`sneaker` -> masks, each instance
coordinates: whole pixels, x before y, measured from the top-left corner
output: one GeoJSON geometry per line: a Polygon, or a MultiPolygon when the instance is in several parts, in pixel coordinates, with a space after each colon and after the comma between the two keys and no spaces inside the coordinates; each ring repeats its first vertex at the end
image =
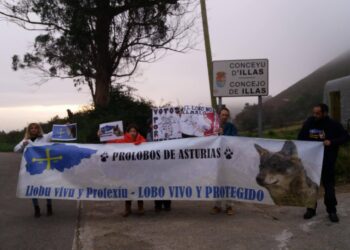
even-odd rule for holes
{"type": "Polygon", "coordinates": [[[329,213],[329,217],[330,221],[335,223],[339,222],[339,218],[336,213],[329,213]]]}
{"type": "Polygon", "coordinates": [[[216,206],[214,206],[211,211],[211,214],[217,214],[221,212],[221,208],[220,208],[216,206]]]}
{"type": "Polygon", "coordinates": [[[226,214],[230,216],[234,214],[233,208],[232,207],[228,207],[226,210],[226,214]]]}
{"type": "Polygon", "coordinates": [[[311,208],[307,208],[307,210],[305,214],[304,215],[304,219],[310,219],[316,215],[316,210],[311,208]]]}

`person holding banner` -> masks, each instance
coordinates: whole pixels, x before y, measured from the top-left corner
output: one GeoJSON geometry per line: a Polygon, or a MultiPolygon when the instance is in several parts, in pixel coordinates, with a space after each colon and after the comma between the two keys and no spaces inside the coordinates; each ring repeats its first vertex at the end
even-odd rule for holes
{"type": "MultiPolygon", "coordinates": [[[[155,207],[155,211],[156,213],[160,212],[163,207],[165,211],[170,211],[171,209],[171,200],[155,200],[154,203],[155,207]]],[[[147,120],[148,130],[146,138],[147,142],[152,142],[153,140],[153,126],[152,119],[148,119],[150,120],[147,120]]]]}
{"type": "MultiPolygon", "coordinates": [[[[238,132],[237,129],[233,123],[229,121],[230,117],[230,111],[226,107],[222,107],[219,112],[220,126],[219,131],[219,135],[232,136],[237,136],[238,132]]],[[[211,213],[213,214],[217,214],[221,212],[222,210],[222,205],[223,201],[216,201],[214,206],[212,209],[211,213]]],[[[232,201],[231,200],[227,200],[225,201],[226,213],[228,215],[233,215],[232,201]]]]}
{"type": "MultiPolygon", "coordinates": [[[[120,139],[110,140],[106,142],[109,143],[133,143],[136,145],[138,145],[144,142],[146,142],[145,138],[139,133],[138,127],[134,124],[131,124],[127,127],[125,135],[124,133],[124,138],[120,139]]],[[[124,217],[128,217],[132,212],[131,208],[132,206],[132,202],[133,201],[129,200],[125,202],[125,209],[123,214],[121,215],[124,217]]],[[[143,216],[144,212],[144,204],[142,200],[138,200],[137,202],[138,206],[138,214],[143,216]]],[[[97,133],[100,134],[100,131],[97,133]]]]}
{"type": "MultiPolygon", "coordinates": [[[[14,151],[17,152],[23,152],[25,148],[29,145],[33,145],[36,143],[44,143],[49,142],[51,141],[52,133],[52,132],[45,134],[44,135],[42,127],[37,123],[31,123],[27,126],[23,140],[15,146],[14,151]]],[[[41,215],[40,210],[39,203],[38,199],[32,199],[32,201],[34,208],[34,217],[39,218],[41,215]]],[[[51,199],[47,199],[47,216],[51,216],[53,213],[52,207],[52,203],[51,199]]]]}
{"type": "MultiPolygon", "coordinates": [[[[313,107],[313,115],[305,121],[298,136],[298,140],[315,141],[323,141],[324,145],[324,154],[321,177],[321,181],[324,187],[325,192],[324,197],[324,202],[331,222],[338,222],[339,220],[336,208],[337,202],[335,194],[335,164],[337,157],[339,146],[345,143],[349,140],[349,135],[340,123],[332,119],[328,115],[328,106],[322,103],[313,107]]],[[[316,215],[316,211],[317,203],[312,207],[308,207],[304,215],[304,219],[310,219],[316,215]]]]}

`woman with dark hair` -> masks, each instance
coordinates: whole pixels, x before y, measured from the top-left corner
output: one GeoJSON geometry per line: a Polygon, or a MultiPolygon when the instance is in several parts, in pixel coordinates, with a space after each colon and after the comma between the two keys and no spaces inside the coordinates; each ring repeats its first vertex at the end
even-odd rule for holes
{"type": "MultiPolygon", "coordinates": [[[[133,143],[136,145],[138,145],[144,142],[146,142],[145,138],[140,134],[137,125],[133,124],[130,124],[127,128],[123,138],[122,139],[118,139],[107,141],[107,143],[133,143]]],[[[127,200],[129,201],[125,201],[125,209],[122,215],[125,217],[129,216],[132,212],[131,208],[132,204],[132,200],[127,200]]],[[[143,216],[144,212],[144,204],[142,200],[138,200],[137,202],[138,206],[138,214],[143,216]]],[[[102,132],[98,131],[98,135],[102,134],[100,133],[102,132]]]]}
{"type": "Polygon", "coordinates": [[[107,143],[133,143],[136,145],[138,145],[144,142],[146,142],[145,138],[139,133],[139,130],[136,124],[130,124],[127,128],[123,138],[122,139],[118,139],[112,140],[107,141],[107,143]]]}

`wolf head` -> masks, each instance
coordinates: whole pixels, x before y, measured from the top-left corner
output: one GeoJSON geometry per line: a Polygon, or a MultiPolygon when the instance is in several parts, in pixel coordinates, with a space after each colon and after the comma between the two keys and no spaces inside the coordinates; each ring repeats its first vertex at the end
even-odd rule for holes
{"type": "Polygon", "coordinates": [[[259,174],[257,175],[256,180],[258,184],[266,188],[269,192],[276,205],[290,205],[311,207],[314,206],[317,200],[318,185],[311,180],[307,175],[302,163],[298,156],[296,145],[291,141],[286,141],[281,150],[277,152],[271,152],[255,143],[255,147],[260,156],[259,174]]]}
{"type": "Polygon", "coordinates": [[[300,159],[299,159],[296,146],[292,141],[286,141],[282,149],[278,152],[271,152],[255,143],[255,147],[260,156],[260,162],[259,169],[260,171],[256,178],[257,183],[262,186],[270,190],[275,187],[278,187],[286,189],[290,186],[290,183],[298,177],[303,174],[304,169],[300,159]]]}

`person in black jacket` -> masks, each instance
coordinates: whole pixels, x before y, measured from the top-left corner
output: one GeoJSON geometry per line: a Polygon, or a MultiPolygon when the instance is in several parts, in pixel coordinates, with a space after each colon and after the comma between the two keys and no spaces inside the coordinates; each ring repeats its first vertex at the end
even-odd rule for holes
{"type": "MultiPolygon", "coordinates": [[[[338,222],[339,220],[336,208],[337,202],[335,194],[335,164],[337,157],[339,146],[345,143],[349,140],[349,135],[340,123],[332,119],[328,115],[328,106],[325,104],[319,104],[313,107],[313,116],[309,117],[304,123],[302,128],[298,136],[298,140],[317,141],[323,141],[324,145],[324,156],[322,168],[321,181],[325,190],[324,199],[324,203],[327,209],[329,215],[329,219],[333,222],[338,222]]],[[[316,215],[316,208],[317,204],[313,207],[308,207],[306,212],[304,215],[304,219],[309,219],[316,215]]]]}

